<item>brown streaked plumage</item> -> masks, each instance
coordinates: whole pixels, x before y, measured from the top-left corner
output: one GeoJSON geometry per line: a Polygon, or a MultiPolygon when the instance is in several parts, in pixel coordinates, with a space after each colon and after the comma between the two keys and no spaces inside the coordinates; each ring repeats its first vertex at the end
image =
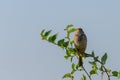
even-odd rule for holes
{"type": "Polygon", "coordinates": [[[80,28],[76,29],[76,31],[74,37],[74,43],[77,51],[78,57],[79,55],[79,61],[78,63],[81,67],[83,63],[82,58],[85,52],[87,44],[87,38],[83,30],[81,29],[83,28],[80,28]]]}

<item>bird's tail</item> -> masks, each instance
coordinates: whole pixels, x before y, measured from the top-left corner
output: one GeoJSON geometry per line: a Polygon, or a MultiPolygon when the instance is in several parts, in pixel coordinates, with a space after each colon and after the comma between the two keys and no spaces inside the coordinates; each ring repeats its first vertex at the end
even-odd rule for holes
{"type": "Polygon", "coordinates": [[[79,56],[79,58],[78,65],[81,66],[83,65],[83,61],[81,56],[79,56]]]}

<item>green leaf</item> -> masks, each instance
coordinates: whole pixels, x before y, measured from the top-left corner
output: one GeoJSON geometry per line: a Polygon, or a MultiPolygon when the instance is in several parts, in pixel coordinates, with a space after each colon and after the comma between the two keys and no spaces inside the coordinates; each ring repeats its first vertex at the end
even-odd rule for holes
{"type": "Polygon", "coordinates": [[[66,54],[69,56],[71,56],[71,53],[69,49],[66,49],[66,54]]]}
{"type": "Polygon", "coordinates": [[[66,47],[68,47],[69,43],[69,41],[65,42],[64,42],[63,46],[66,47]]]}
{"type": "Polygon", "coordinates": [[[66,39],[67,38],[69,41],[70,37],[70,33],[74,32],[74,31],[77,29],[73,28],[69,30],[68,30],[66,39]]]}
{"type": "Polygon", "coordinates": [[[44,40],[48,37],[44,36],[44,33],[45,29],[43,29],[40,34],[42,38],[42,40],[44,40]]]}
{"type": "Polygon", "coordinates": [[[62,39],[58,41],[57,44],[59,46],[64,49],[64,39],[62,39]]]}
{"type": "Polygon", "coordinates": [[[74,74],[76,70],[73,70],[72,69],[71,74],[74,74]]]}
{"type": "Polygon", "coordinates": [[[46,36],[46,37],[50,34],[52,30],[48,30],[50,31],[45,32],[44,36],[46,36]]]}
{"type": "Polygon", "coordinates": [[[78,63],[76,66],[77,71],[79,67],[80,67],[78,63]]]}
{"type": "Polygon", "coordinates": [[[71,56],[70,60],[72,63],[73,57],[73,56],[71,56]]]}
{"type": "Polygon", "coordinates": [[[75,28],[71,28],[68,32],[69,33],[75,32],[77,30],[75,28]]]}
{"type": "Polygon", "coordinates": [[[65,38],[69,39],[70,37],[70,33],[67,33],[67,37],[65,38]]]}
{"type": "Polygon", "coordinates": [[[70,56],[67,55],[63,57],[66,59],[67,60],[70,56]]]}
{"type": "Polygon", "coordinates": [[[95,58],[94,56],[94,61],[98,61],[98,56],[96,56],[95,58]]]}
{"type": "Polygon", "coordinates": [[[62,39],[57,42],[57,43],[59,46],[63,46],[64,42],[64,39],[62,39]]]}
{"type": "Polygon", "coordinates": [[[103,67],[102,65],[99,69],[100,71],[104,71],[103,67]]]}
{"type": "Polygon", "coordinates": [[[94,51],[92,51],[92,57],[95,57],[94,51]]]}
{"type": "Polygon", "coordinates": [[[68,24],[64,30],[68,30],[70,28],[74,26],[71,24],[69,24],[69,26],[68,24]]]}
{"type": "Polygon", "coordinates": [[[50,30],[46,32],[43,32],[46,30],[42,30],[41,32],[42,40],[46,40],[48,36],[51,32],[53,30],[50,30]],[[44,33],[44,34],[43,35],[43,33],[44,33]]]}
{"type": "Polygon", "coordinates": [[[94,61],[92,62],[89,61],[89,62],[91,65],[95,65],[96,63],[94,61]]]}
{"type": "Polygon", "coordinates": [[[53,35],[48,38],[48,41],[54,43],[57,37],[57,34],[55,34],[53,35]]]}
{"type": "Polygon", "coordinates": [[[96,63],[92,65],[92,70],[90,71],[90,75],[97,74],[98,68],[97,64],[96,63]]]}
{"type": "Polygon", "coordinates": [[[120,78],[120,70],[118,73],[118,78],[120,78]]]}
{"type": "Polygon", "coordinates": [[[96,63],[93,65],[92,66],[92,67],[94,70],[98,70],[98,67],[96,63]]]}
{"type": "Polygon", "coordinates": [[[45,30],[45,29],[43,29],[40,34],[43,38],[43,34],[45,30]]]}
{"type": "Polygon", "coordinates": [[[70,44],[73,45],[74,43],[73,39],[71,42],[70,40],[70,44]]]}
{"type": "Polygon", "coordinates": [[[90,75],[97,74],[97,71],[95,70],[91,70],[90,73],[90,75]]]}
{"type": "Polygon", "coordinates": [[[104,65],[105,64],[107,59],[107,53],[106,53],[102,56],[101,61],[104,65]]]}
{"type": "Polygon", "coordinates": [[[111,71],[111,69],[107,69],[107,72],[110,73],[111,71]]]}
{"type": "Polygon", "coordinates": [[[86,76],[84,75],[83,74],[80,80],[86,80],[86,76]]]}
{"type": "Polygon", "coordinates": [[[75,65],[76,64],[72,63],[72,69],[75,70],[75,65]]]}
{"type": "Polygon", "coordinates": [[[73,79],[75,77],[70,73],[68,73],[64,75],[63,78],[64,80],[64,78],[68,78],[73,79]]]}
{"type": "Polygon", "coordinates": [[[118,77],[118,72],[117,71],[113,71],[112,74],[112,76],[118,77]]]}

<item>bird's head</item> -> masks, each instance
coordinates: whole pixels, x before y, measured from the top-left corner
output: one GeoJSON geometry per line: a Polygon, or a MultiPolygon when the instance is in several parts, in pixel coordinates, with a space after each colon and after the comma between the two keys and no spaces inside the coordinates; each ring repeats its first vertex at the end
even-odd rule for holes
{"type": "Polygon", "coordinates": [[[85,32],[81,29],[83,28],[77,28],[76,31],[76,33],[83,33],[85,32]]]}

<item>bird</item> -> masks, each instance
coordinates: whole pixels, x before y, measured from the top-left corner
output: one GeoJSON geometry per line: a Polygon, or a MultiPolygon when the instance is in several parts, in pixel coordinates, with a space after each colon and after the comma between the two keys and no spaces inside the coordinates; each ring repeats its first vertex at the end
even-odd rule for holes
{"type": "Polygon", "coordinates": [[[74,41],[73,39],[74,43],[77,55],[78,55],[78,64],[79,66],[83,66],[83,59],[87,45],[87,39],[86,35],[83,30],[82,28],[77,28],[75,32],[74,39],[74,41]]]}

